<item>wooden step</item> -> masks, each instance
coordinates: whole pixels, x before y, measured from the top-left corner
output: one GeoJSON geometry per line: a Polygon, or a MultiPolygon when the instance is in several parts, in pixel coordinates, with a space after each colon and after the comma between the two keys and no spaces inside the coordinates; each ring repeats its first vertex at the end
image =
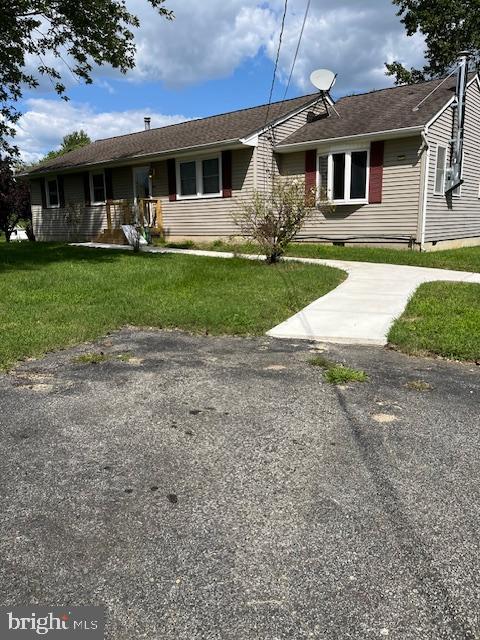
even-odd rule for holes
{"type": "Polygon", "coordinates": [[[122,229],[104,229],[102,233],[97,237],[95,241],[99,243],[112,244],[127,245],[128,243],[126,239],[122,229]]]}

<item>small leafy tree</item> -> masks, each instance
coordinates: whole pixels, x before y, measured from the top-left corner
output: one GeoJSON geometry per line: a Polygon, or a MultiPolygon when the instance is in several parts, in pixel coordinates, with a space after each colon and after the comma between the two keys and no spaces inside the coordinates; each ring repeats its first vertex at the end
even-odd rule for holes
{"type": "MultiPolygon", "coordinates": [[[[92,73],[95,66],[108,65],[125,73],[135,65],[135,46],[133,30],[139,27],[140,22],[137,16],[129,11],[125,0],[78,0],[74,1],[58,0],[0,0],[0,153],[18,154],[18,149],[9,141],[16,134],[15,125],[21,115],[15,106],[22,97],[24,90],[38,87],[41,78],[48,78],[52,83],[56,92],[66,100],[66,89],[61,72],[62,66],[56,61],[63,61],[75,78],[88,84],[92,83],[92,73]]],[[[162,16],[168,19],[174,18],[172,12],[163,6],[165,0],[146,0],[162,16]]]]}
{"type": "Polygon", "coordinates": [[[284,254],[289,244],[303,227],[307,218],[317,208],[332,209],[333,205],[330,204],[323,193],[319,195],[318,202],[316,190],[312,189],[306,194],[304,182],[296,179],[277,178],[272,179],[271,188],[264,192],[255,190],[251,196],[242,200],[238,211],[234,214],[234,219],[240,230],[242,236],[259,244],[265,254],[267,263],[272,264],[278,262],[284,254]]]}
{"type": "Polygon", "coordinates": [[[81,130],[79,131],[74,131],[71,133],[64,136],[61,145],[60,149],[48,152],[43,160],[49,160],[63,155],[69,152],[87,145],[91,143],[91,139],[85,131],[81,130]]]}
{"type": "Polygon", "coordinates": [[[27,233],[30,239],[32,239],[31,219],[30,194],[28,184],[25,179],[15,177],[12,162],[8,159],[0,159],[0,229],[5,235],[7,242],[9,242],[12,232],[20,221],[25,221],[27,224],[27,233]]]}

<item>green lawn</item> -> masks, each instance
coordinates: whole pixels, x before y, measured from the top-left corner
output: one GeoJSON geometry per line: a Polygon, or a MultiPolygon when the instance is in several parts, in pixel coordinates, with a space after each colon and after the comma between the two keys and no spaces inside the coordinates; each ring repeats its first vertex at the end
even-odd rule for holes
{"type": "Polygon", "coordinates": [[[0,368],[6,368],[20,358],[39,355],[47,351],[93,339],[121,326],[130,325],[172,328],[216,334],[260,335],[338,285],[346,277],[343,271],[318,266],[288,264],[273,266],[239,259],[231,260],[175,255],[134,254],[129,252],[70,247],[37,243],[16,243],[11,245],[2,244],[0,248],[0,368]]]}
{"type": "Polygon", "coordinates": [[[404,313],[392,328],[389,334],[389,341],[395,346],[408,353],[415,354],[431,353],[460,360],[480,360],[480,285],[467,283],[434,282],[421,285],[410,301],[404,313]]]}
{"type": "MultiPolygon", "coordinates": [[[[286,254],[292,256],[359,261],[420,266],[436,268],[476,272],[480,272],[480,246],[434,252],[427,252],[421,253],[417,251],[369,247],[345,247],[303,243],[293,243],[286,254]]],[[[247,253],[256,253],[260,250],[252,243],[234,245],[218,242],[199,245],[199,248],[226,251],[233,249],[238,252],[247,253]]],[[[196,246],[191,243],[190,248],[196,246]]]]}

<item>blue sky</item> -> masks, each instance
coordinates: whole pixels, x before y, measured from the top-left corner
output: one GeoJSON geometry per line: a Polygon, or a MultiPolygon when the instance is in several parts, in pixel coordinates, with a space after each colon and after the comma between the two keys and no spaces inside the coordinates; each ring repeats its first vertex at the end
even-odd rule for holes
{"type": "MultiPolygon", "coordinates": [[[[24,114],[18,124],[17,142],[26,161],[39,159],[49,150],[58,146],[63,136],[75,129],[84,128],[93,139],[142,130],[144,115],[151,115],[153,127],[264,103],[268,100],[284,0],[208,0],[207,4],[192,0],[167,0],[165,5],[174,11],[176,20],[169,22],[158,16],[145,0],[127,0],[128,8],[139,16],[141,25],[135,34],[137,46],[136,67],[124,77],[111,68],[94,69],[94,85],[84,85],[74,81],[67,68],[63,69],[70,99],[68,103],[58,99],[47,80],[34,92],[26,92],[20,107],[24,114]]],[[[311,7],[292,81],[287,98],[313,91],[308,78],[313,68],[328,67],[339,73],[334,96],[389,86],[393,82],[384,75],[384,62],[398,59],[408,65],[420,65],[423,59],[423,41],[419,35],[408,39],[390,0],[311,0],[311,7]]],[[[289,0],[274,99],[282,99],[294,55],[307,0],[289,0]]],[[[27,60],[28,69],[35,69],[36,60],[27,60]]]]}

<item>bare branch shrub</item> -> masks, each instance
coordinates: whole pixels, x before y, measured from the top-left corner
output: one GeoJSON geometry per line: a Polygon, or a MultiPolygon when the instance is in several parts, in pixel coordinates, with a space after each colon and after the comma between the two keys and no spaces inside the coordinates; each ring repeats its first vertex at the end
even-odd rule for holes
{"type": "Polygon", "coordinates": [[[250,196],[243,199],[234,215],[234,220],[244,238],[258,243],[265,254],[267,263],[272,264],[278,262],[285,252],[289,244],[301,230],[308,216],[314,214],[315,210],[321,209],[330,211],[334,210],[334,205],[327,200],[326,193],[318,192],[314,187],[306,193],[305,184],[302,180],[276,177],[272,180],[271,188],[264,191],[254,190],[250,196]]]}
{"type": "Polygon", "coordinates": [[[68,231],[69,242],[70,241],[79,239],[79,232],[82,215],[81,204],[74,202],[67,202],[64,211],[64,221],[68,231]]]}

